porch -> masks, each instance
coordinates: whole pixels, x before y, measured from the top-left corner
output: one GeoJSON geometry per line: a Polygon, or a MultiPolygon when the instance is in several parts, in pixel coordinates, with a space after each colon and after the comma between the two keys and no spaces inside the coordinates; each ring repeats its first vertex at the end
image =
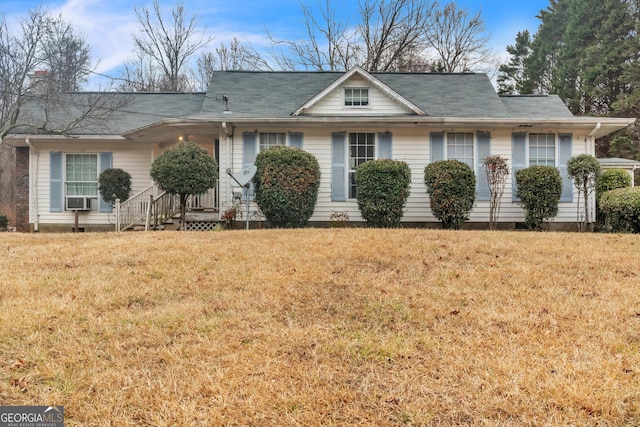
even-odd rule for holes
{"type": "MultiPolygon", "coordinates": [[[[151,230],[178,229],[182,222],[179,196],[166,193],[154,184],[141,191],[123,202],[117,201],[115,205],[116,225],[116,231],[137,230],[151,230]]],[[[184,221],[186,231],[206,231],[213,230],[220,221],[217,192],[215,188],[201,194],[188,196],[184,221]]]]}

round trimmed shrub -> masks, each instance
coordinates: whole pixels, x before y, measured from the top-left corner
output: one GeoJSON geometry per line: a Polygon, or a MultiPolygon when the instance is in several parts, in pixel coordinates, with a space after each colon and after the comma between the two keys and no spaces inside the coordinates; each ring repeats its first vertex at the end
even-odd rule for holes
{"type": "Polygon", "coordinates": [[[264,215],[272,226],[287,228],[301,227],[305,225],[314,212],[320,183],[320,167],[316,158],[311,154],[300,149],[283,146],[277,146],[262,151],[257,155],[255,163],[257,170],[254,180],[255,188],[255,200],[264,215]]]}
{"type": "Polygon", "coordinates": [[[600,208],[609,220],[612,231],[640,233],[640,187],[626,188],[619,188],[605,192],[601,195],[600,202],[600,208]]]}
{"type": "Polygon", "coordinates": [[[521,200],[521,204],[525,212],[525,222],[530,229],[535,230],[541,230],[544,222],[556,216],[558,212],[558,206],[562,191],[562,179],[558,169],[552,166],[536,165],[517,171],[515,176],[518,188],[516,196],[521,200]]]}
{"type": "Polygon", "coordinates": [[[599,201],[602,194],[608,191],[619,188],[631,187],[631,177],[629,173],[623,169],[615,168],[617,169],[610,169],[603,171],[596,181],[596,200],[599,201]]]}
{"type": "Polygon", "coordinates": [[[193,142],[185,141],[177,144],[161,152],[151,165],[150,175],[162,190],[170,194],[179,195],[182,222],[180,227],[185,230],[186,224],[185,218],[187,198],[191,195],[204,193],[216,186],[218,162],[209,154],[207,150],[193,142]]]}
{"type": "Polygon", "coordinates": [[[473,170],[466,164],[457,160],[444,160],[431,163],[425,167],[424,176],[425,183],[430,199],[431,210],[436,218],[441,221],[445,229],[459,229],[463,223],[467,220],[475,202],[476,186],[476,179],[473,170]]]}
{"type": "Polygon", "coordinates": [[[409,194],[409,189],[411,178],[411,172],[409,167],[405,162],[386,159],[368,161],[360,165],[357,169],[355,175],[358,208],[367,224],[376,227],[394,227],[398,225],[403,215],[404,206],[409,194]]]}
{"type": "Polygon", "coordinates": [[[122,202],[128,199],[131,191],[131,175],[122,169],[116,168],[105,169],[99,176],[98,181],[99,186],[98,189],[103,199],[107,202],[113,205],[118,198],[122,202]]]}

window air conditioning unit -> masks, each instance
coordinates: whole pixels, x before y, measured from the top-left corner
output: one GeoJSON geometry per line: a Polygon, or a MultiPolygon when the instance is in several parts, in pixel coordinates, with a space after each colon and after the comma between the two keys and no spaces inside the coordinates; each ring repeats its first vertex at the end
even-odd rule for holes
{"type": "Polygon", "coordinates": [[[78,210],[82,211],[91,210],[91,198],[85,197],[66,197],[67,203],[66,210],[78,210]]]}

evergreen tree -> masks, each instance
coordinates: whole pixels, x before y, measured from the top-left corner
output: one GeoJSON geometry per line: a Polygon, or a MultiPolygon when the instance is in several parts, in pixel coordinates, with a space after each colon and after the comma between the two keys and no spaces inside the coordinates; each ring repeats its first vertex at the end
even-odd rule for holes
{"type": "Polygon", "coordinates": [[[498,91],[501,94],[526,94],[532,92],[530,81],[527,76],[524,63],[531,53],[531,46],[532,40],[528,29],[517,33],[514,45],[507,45],[506,50],[512,56],[507,64],[502,64],[499,68],[499,74],[497,81],[499,86],[498,91]]]}

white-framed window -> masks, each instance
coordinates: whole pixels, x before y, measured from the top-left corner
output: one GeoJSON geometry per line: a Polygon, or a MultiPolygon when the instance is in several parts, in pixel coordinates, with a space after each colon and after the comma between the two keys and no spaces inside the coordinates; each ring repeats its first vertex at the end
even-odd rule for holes
{"type": "Polygon", "coordinates": [[[87,196],[98,197],[98,154],[65,154],[65,194],[68,196],[87,196]]]}
{"type": "Polygon", "coordinates": [[[468,165],[474,172],[476,177],[477,193],[477,200],[482,201],[489,200],[490,195],[486,173],[483,165],[483,161],[487,156],[491,155],[491,133],[484,131],[477,131],[475,132],[431,132],[430,136],[431,162],[443,160],[458,160],[468,165]]]}
{"type": "Polygon", "coordinates": [[[356,191],[355,172],[357,167],[366,162],[375,159],[375,145],[376,147],[375,133],[348,133],[349,147],[349,198],[356,198],[356,191]]]}
{"type": "Polygon", "coordinates": [[[567,162],[573,155],[573,147],[572,143],[573,135],[570,133],[537,133],[515,132],[512,135],[512,200],[519,201],[517,197],[517,186],[516,175],[519,170],[532,166],[550,166],[558,168],[563,181],[563,187],[560,202],[573,202],[573,184],[571,179],[568,174],[567,166],[567,162]]]}
{"type": "Polygon", "coordinates": [[[263,150],[277,146],[282,146],[286,145],[286,132],[259,132],[259,151],[263,151],[263,150]]]}
{"type": "Polygon", "coordinates": [[[49,208],[50,212],[63,212],[67,210],[86,209],[97,210],[104,213],[112,212],[112,206],[101,198],[98,191],[98,175],[113,165],[113,156],[112,152],[88,153],[67,153],[59,151],[50,151],[49,185],[49,208]]]}
{"type": "Polygon", "coordinates": [[[447,145],[446,149],[447,153],[447,159],[451,160],[455,159],[467,164],[473,171],[475,169],[474,154],[474,144],[475,146],[474,137],[474,133],[467,133],[451,132],[447,134],[447,145]]]}
{"type": "Polygon", "coordinates": [[[556,143],[555,134],[551,133],[531,133],[529,136],[529,166],[537,165],[556,166],[556,143]]]}
{"type": "Polygon", "coordinates": [[[369,96],[369,88],[363,87],[359,87],[355,88],[344,88],[344,107],[366,107],[370,105],[369,96]]]}
{"type": "Polygon", "coordinates": [[[331,133],[331,201],[342,202],[356,198],[357,192],[355,181],[355,172],[358,166],[368,161],[379,159],[392,159],[392,134],[388,132],[350,132],[342,131],[331,133]]]}

